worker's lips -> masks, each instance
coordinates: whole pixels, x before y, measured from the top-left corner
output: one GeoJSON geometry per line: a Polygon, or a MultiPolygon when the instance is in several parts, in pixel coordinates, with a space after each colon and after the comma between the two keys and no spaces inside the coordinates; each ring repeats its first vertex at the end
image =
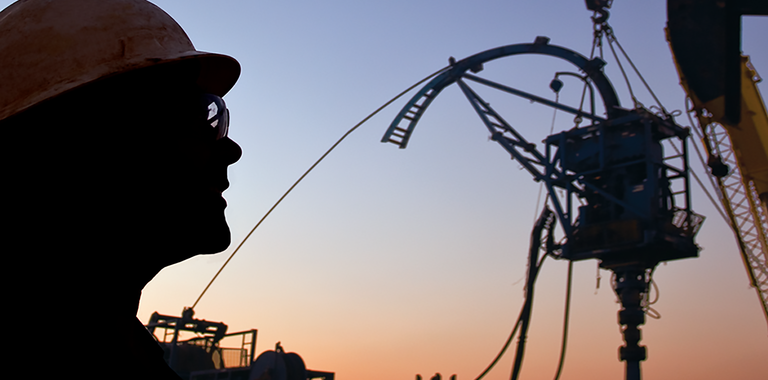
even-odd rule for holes
{"type": "Polygon", "coordinates": [[[222,208],[222,209],[227,207],[227,203],[221,192],[217,191],[213,193],[212,194],[212,198],[216,199],[214,201],[217,206],[222,208]]]}

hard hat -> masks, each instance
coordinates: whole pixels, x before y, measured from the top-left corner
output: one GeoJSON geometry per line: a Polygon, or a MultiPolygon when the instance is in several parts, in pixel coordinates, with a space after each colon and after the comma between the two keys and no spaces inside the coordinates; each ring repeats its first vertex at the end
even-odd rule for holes
{"type": "Polygon", "coordinates": [[[240,74],[240,66],[234,58],[224,55],[197,51],[183,29],[166,13],[155,5],[143,0],[20,0],[0,12],[0,121],[42,102],[82,86],[105,78],[140,69],[157,66],[173,69],[173,65],[195,67],[197,85],[203,91],[222,96],[233,87],[240,74]]]}

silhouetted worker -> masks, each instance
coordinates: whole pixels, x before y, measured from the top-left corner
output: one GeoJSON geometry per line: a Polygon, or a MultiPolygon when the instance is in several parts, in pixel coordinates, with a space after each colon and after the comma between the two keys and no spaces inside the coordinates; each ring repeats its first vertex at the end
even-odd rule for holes
{"type": "Polygon", "coordinates": [[[221,97],[231,89],[240,74],[240,66],[232,57],[197,51],[179,25],[162,10],[144,0],[27,0],[14,3],[0,13],[0,125],[2,129],[3,233],[5,331],[12,334],[5,347],[12,347],[13,369],[30,378],[167,379],[179,378],[164,364],[162,350],[135,317],[142,288],[163,268],[196,255],[221,252],[230,245],[230,231],[225,220],[222,193],[228,186],[227,167],[241,157],[240,147],[227,137],[229,113],[221,97]]]}

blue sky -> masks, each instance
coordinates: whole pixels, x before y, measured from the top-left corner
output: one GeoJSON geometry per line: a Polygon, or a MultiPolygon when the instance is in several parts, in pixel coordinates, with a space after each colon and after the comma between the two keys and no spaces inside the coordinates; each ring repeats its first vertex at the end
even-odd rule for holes
{"type": "MultiPolygon", "coordinates": [[[[231,330],[259,328],[259,352],[278,342],[302,355],[310,368],[337,372],[340,379],[387,379],[457,373],[462,380],[476,377],[505,341],[523,299],[522,280],[539,185],[492,141],[457,87],[448,87],[429,108],[405,150],[378,141],[407,98],[403,98],[355,132],[304,180],[244,246],[196,309],[199,318],[229,322],[231,330]]],[[[199,50],[226,53],[240,60],[244,73],[235,88],[225,97],[233,118],[230,135],[244,148],[242,160],[230,168],[231,188],[225,194],[234,243],[238,243],[285,190],[340,136],[369,113],[414,82],[446,65],[450,56],[459,59],[493,47],[533,41],[537,35],[549,36],[552,43],[589,55],[593,27],[583,1],[292,1],[288,2],[240,1],[157,0],[185,29],[199,50]]],[[[754,291],[750,287],[731,232],[698,188],[694,192],[694,210],[709,217],[699,235],[701,258],[670,263],[657,269],[660,320],[650,320],[643,330],[650,357],[642,366],[648,378],[756,378],[765,373],[768,330],[754,291]]],[[[615,353],[621,341],[615,314],[618,309],[606,271],[596,291],[596,262],[576,264],[569,354],[563,378],[617,378],[623,371],[615,353]]],[[[664,37],[665,1],[616,1],[609,20],[624,47],[667,109],[682,109],[684,96],[664,37]]],[[[523,378],[550,377],[556,369],[565,285],[566,262],[547,262],[540,277],[523,378]]],[[[233,248],[222,254],[195,258],[162,271],[144,291],[139,317],[146,321],[151,313],[176,314],[191,305],[233,248]]],[[[573,68],[552,58],[518,57],[487,64],[485,73],[504,83],[551,98],[548,85],[555,71],[573,68]]],[[[552,109],[510,98],[508,120],[531,141],[540,142],[550,130],[552,109]]],[[[743,51],[751,56],[758,72],[768,77],[768,19],[750,16],[744,20],[743,51]]],[[[624,105],[632,105],[612,57],[606,70],[624,105]]],[[[561,101],[573,103],[578,83],[567,80],[561,101]]],[[[558,112],[555,131],[572,128],[572,117],[558,112]]],[[[489,377],[498,380],[509,375],[511,358],[489,377]]],[[[653,104],[646,92],[638,91],[641,102],[653,104]]]]}

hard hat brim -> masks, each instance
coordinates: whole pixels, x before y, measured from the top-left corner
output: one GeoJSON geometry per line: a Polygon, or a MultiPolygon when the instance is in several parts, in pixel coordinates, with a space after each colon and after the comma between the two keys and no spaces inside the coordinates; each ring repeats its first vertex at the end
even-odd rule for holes
{"type": "Polygon", "coordinates": [[[77,89],[130,73],[154,72],[155,68],[162,68],[161,75],[175,75],[176,67],[185,80],[191,80],[203,91],[222,96],[233,87],[240,74],[240,66],[234,58],[225,55],[198,51],[181,27],[163,10],[144,0],[27,0],[14,3],[0,12],[0,82],[4,88],[0,95],[0,120],[77,89]]]}
{"type": "MultiPolygon", "coordinates": [[[[190,51],[173,56],[155,59],[147,59],[142,62],[134,62],[120,69],[111,68],[109,73],[91,72],[92,78],[82,77],[72,81],[54,86],[36,94],[35,98],[26,100],[25,104],[17,104],[15,113],[20,113],[43,102],[85,87],[127,74],[136,74],[149,71],[164,70],[170,74],[176,71],[188,73],[191,69],[195,74],[191,79],[195,83],[189,83],[204,92],[214,94],[222,97],[232,89],[240,76],[241,68],[239,63],[232,57],[220,54],[197,51],[190,51]]],[[[0,121],[11,114],[5,110],[0,110],[0,121]]]]}
{"type": "Polygon", "coordinates": [[[241,70],[240,64],[232,57],[226,55],[196,51],[181,54],[177,57],[169,57],[161,61],[154,63],[151,67],[165,67],[171,65],[185,65],[194,64],[198,66],[197,82],[196,86],[205,92],[217,95],[222,97],[232,89],[240,76],[241,70]]]}

